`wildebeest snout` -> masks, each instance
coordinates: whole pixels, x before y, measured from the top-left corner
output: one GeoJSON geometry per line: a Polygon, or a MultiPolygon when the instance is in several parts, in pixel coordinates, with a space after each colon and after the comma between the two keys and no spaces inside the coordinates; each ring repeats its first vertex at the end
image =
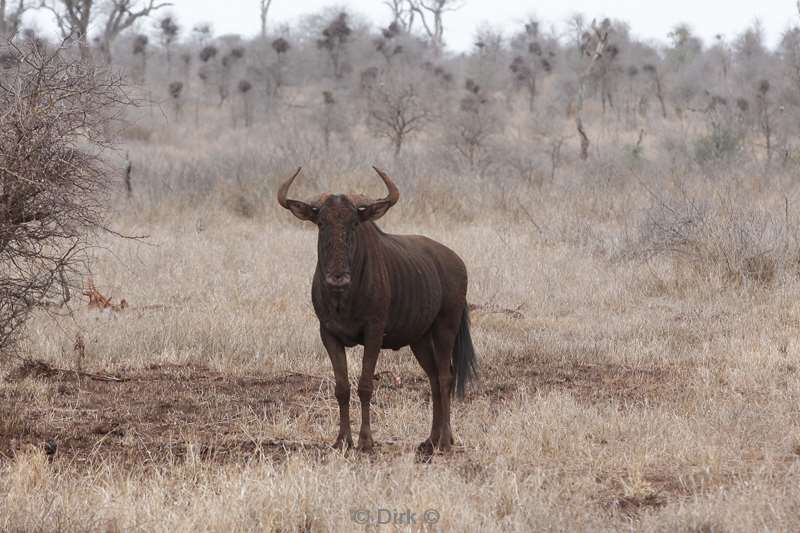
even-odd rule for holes
{"type": "Polygon", "coordinates": [[[350,284],[351,278],[349,273],[338,273],[334,274],[325,274],[325,283],[331,287],[339,289],[343,289],[347,288],[350,284]]]}

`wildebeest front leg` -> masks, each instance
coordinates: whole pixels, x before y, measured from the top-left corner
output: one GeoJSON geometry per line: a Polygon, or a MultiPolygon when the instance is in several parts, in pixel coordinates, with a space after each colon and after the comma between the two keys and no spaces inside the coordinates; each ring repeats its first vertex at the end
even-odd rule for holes
{"type": "Polygon", "coordinates": [[[362,371],[358,387],[358,393],[361,404],[362,421],[359,436],[359,442],[358,446],[360,450],[365,451],[371,450],[373,446],[373,442],[370,425],[370,404],[374,386],[374,375],[382,340],[383,329],[381,327],[380,334],[366,335],[364,347],[364,354],[362,366],[362,371]]]}
{"type": "Polygon", "coordinates": [[[322,341],[330,357],[334,372],[335,378],[335,395],[339,406],[340,416],[339,430],[338,435],[334,444],[335,448],[343,449],[346,447],[353,448],[353,443],[350,425],[349,403],[350,399],[350,385],[348,377],[348,372],[346,354],[344,346],[339,339],[328,333],[322,326],[320,330],[322,341]]]}

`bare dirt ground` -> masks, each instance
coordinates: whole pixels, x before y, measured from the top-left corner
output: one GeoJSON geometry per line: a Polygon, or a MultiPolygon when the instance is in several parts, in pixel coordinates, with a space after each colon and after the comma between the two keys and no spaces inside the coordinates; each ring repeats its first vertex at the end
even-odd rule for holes
{"type": "MultiPolygon", "coordinates": [[[[325,442],[258,439],[247,431],[246,412],[266,419],[278,412],[297,417],[301,413],[324,424],[331,410],[337,410],[330,376],[300,374],[233,376],[198,365],[152,365],[143,369],[123,369],[112,376],[90,376],[29,361],[21,364],[5,378],[10,386],[33,379],[48,390],[48,402],[33,405],[7,392],[0,417],[7,422],[0,437],[0,453],[6,461],[25,446],[41,447],[51,459],[77,465],[105,461],[158,464],[182,459],[190,445],[205,462],[242,462],[266,457],[277,461],[297,449],[323,456],[332,452],[325,442]],[[308,411],[310,398],[322,400],[308,411]]],[[[522,386],[532,393],[567,392],[586,405],[615,400],[621,407],[664,401],[665,397],[676,398],[680,376],[679,368],[634,368],[604,364],[530,364],[531,356],[510,361],[500,369],[490,365],[483,369],[483,379],[471,397],[501,404],[512,399],[522,386]]],[[[389,372],[377,375],[375,404],[379,407],[409,396],[423,403],[429,396],[429,384],[421,371],[399,375],[389,372]]],[[[410,452],[400,444],[378,442],[377,455],[410,452]]]]}

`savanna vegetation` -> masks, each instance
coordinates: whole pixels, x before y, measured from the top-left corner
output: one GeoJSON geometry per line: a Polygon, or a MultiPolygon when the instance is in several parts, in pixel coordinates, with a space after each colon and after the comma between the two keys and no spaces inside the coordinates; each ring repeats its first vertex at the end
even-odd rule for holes
{"type": "MultiPolygon", "coordinates": [[[[800,514],[800,184],[800,12],[788,25],[777,47],[768,47],[758,23],[705,43],[683,24],[658,43],[637,41],[625,21],[572,17],[553,31],[549,21],[530,20],[516,28],[479,27],[468,53],[447,49],[445,28],[450,0],[389,0],[393,22],[382,28],[345,9],[310,14],[291,27],[271,24],[268,1],[230,3],[262,18],[259,36],[216,35],[212,24],[189,27],[159,2],[119,0],[0,2],[0,29],[9,39],[0,52],[0,374],[0,529],[12,531],[354,531],[391,516],[396,524],[373,524],[369,530],[501,531],[796,531],[800,514]],[[430,427],[429,381],[408,349],[381,354],[372,409],[373,453],[333,451],[338,419],[333,376],[309,298],[317,235],[276,204],[277,187],[301,165],[305,168],[292,194],[310,197],[325,191],[386,195],[370,166],[383,168],[400,187],[400,202],[378,223],[386,232],[427,234],[458,252],[469,268],[473,342],[479,355],[479,378],[453,406],[454,449],[421,462],[414,449],[430,427]],[[51,14],[61,38],[29,30],[26,16],[41,9],[51,14]],[[416,523],[400,523],[404,511],[414,512],[416,523]]],[[[352,382],[360,375],[361,350],[348,354],[352,382]]]]}

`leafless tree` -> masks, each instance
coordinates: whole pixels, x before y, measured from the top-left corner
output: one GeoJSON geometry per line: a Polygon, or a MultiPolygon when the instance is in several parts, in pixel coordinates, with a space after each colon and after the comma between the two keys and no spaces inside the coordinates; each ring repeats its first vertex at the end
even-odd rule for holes
{"type": "Polygon", "coordinates": [[[120,117],[120,104],[125,102],[119,79],[106,74],[87,63],[72,58],[63,46],[45,54],[35,42],[29,41],[19,47],[13,44],[0,48],[3,64],[0,74],[0,105],[6,112],[0,114],[0,270],[0,352],[10,353],[26,319],[34,308],[61,296],[63,302],[69,298],[67,288],[81,268],[85,249],[91,240],[91,232],[105,227],[103,216],[110,179],[102,157],[110,142],[111,127],[120,117]]]}
{"type": "Polygon", "coordinates": [[[770,82],[766,79],[761,79],[757,85],[756,98],[756,108],[758,125],[764,140],[764,144],[766,152],[767,164],[769,165],[772,160],[774,145],[774,127],[773,112],[769,95],[771,88],[770,82]]]}
{"type": "Polygon", "coordinates": [[[109,0],[102,6],[106,12],[102,27],[102,32],[100,36],[100,48],[108,65],[112,62],[112,44],[120,34],[135,24],[138,20],[148,17],[155,11],[173,5],[168,2],[156,2],[156,0],[147,0],[143,2],[136,0],[109,0]]]}
{"type": "Polygon", "coordinates": [[[656,96],[659,101],[663,119],[667,119],[667,111],[663,93],[663,86],[660,74],[657,68],[654,64],[647,64],[643,66],[643,70],[652,78],[656,92],[656,96]]]}
{"type": "Polygon", "coordinates": [[[30,0],[0,0],[0,37],[6,38],[14,36],[18,33],[22,16],[27,10],[31,8],[31,4],[30,0]]]}
{"type": "Polygon", "coordinates": [[[413,28],[415,20],[415,13],[411,0],[384,0],[383,4],[391,10],[392,16],[392,22],[402,29],[403,32],[410,33],[413,28]]]}
{"type": "Polygon", "coordinates": [[[89,27],[94,14],[95,0],[41,0],[40,8],[50,11],[63,38],[68,39],[73,38],[78,40],[82,60],[91,60],[91,52],[88,39],[89,27]]]}
{"type": "Polygon", "coordinates": [[[218,105],[222,107],[230,94],[230,86],[232,79],[233,71],[236,65],[245,56],[245,48],[237,46],[233,48],[221,58],[220,63],[218,94],[220,98],[218,105]]]}
{"type": "Polygon", "coordinates": [[[166,51],[166,55],[169,75],[172,71],[172,49],[173,45],[177,39],[180,32],[180,27],[173,15],[167,14],[158,21],[158,27],[162,44],[166,51]]]}
{"type": "Polygon", "coordinates": [[[245,127],[251,126],[253,122],[253,105],[251,96],[252,92],[252,83],[244,79],[239,81],[237,88],[242,100],[242,108],[245,127]]]}
{"type": "Polygon", "coordinates": [[[580,50],[583,38],[586,31],[586,22],[583,14],[579,13],[574,13],[566,20],[565,24],[567,28],[567,32],[570,36],[571,43],[576,50],[580,50]]]}
{"type": "Polygon", "coordinates": [[[213,36],[213,26],[209,23],[201,23],[194,26],[191,31],[192,38],[197,44],[201,48],[207,45],[213,36]]]}
{"type": "Polygon", "coordinates": [[[337,103],[331,91],[323,91],[323,110],[321,114],[321,125],[326,153],[329,152],[331,135],[333,131],[337,129],[337,120],[338,116],[337,109],[337,103]]]}
{"type": "Polygon", "coordinates": [[[464,3],[460,0],[409,0],[411,8],[418,16],[429,38],[435,54],[440,54],[444,47],[444,29],[443,18],[445,13],[455,11],[463,7],[464,3]]]}
{"type": "Polygon", "coordinates": [[[465,161],[471,171],[483,174],[492,163],[491,150],[489,150],[488,141],[498,131],[500,120],[498,116],[498,110],[493,107],[480,86],[473,79],[467,79],[465,85],[466,95],[460,100],[458,109],[446,126],[448,144],[452,146],[457,154],[465,161]]]}
{"type": "Polygon", "coordinates": [[[399,79],[383,80],[370,91],[369,116],[372,129],[379,135],[388,138],[394,148],[395,157],[398,156],[406,139],[426,126],[432,117],[432,110],[415,83],[399,79]]]}
{"type": "Polygon", "coordinates": [[[690,26],[685,23],[679,23],[667,34],[672,43],[672,47],[666,51],[666,59],[674,65],[680,67],[689,64],[702,50],[702,41],[694,35],[690,26]]]}
{"type": "Polygon", "coordinates": [[[383,56],[388,66],[391,63],[393,58],[403,52],[403,46],[399,44],[396,44],[396,38],[402,31],[400,27],[397,23],[393,22],[381,30],[381,36],[374,41],[376,50],[383,56]]]}
{"type": "Polygon", "coordinates": [[[317,40],[317,47],[327,51],[332,65],[334,77],[338,79],[342,78],[344,74],[345,60],[344,62],[347,47],[352,31],[348,23],[348,16],[346,12],[341,12],[323,29],[321,38],[317,40]]]}
{"type": "Polygon", "coordinates": [[[40,7],[50,12],[54,17],[57,26],[63,38],[74,38],[78,40],[83,59],[91,59],[91,53],[88,38],[90,25],[97,22],[98,17],[105,17],[99,24],[101,31],[98,39],[102,53],[107,62],[111,62],[111,46],[114,40],[124,31],[129,28],[138,20],[148,16],[154,11],[170,5],[168,2],[158,2],[154,0],[41,0],[40,7]]]}
{"type": "Polygon", "coordinates": [[[272,41],[271,46],[277,56],[275,61],[267,67],[269,74],[269,80],[267,92],[268,96],[272,98],[279,98],[281,93],[282,88],[285,84],[285,74],[287,63],[287,53],[291,47],[290,43],[283,37],[279,37],[272,41]]]}
{"type": "Polygon", "coordinates": [[[267,35],[267,26],[268,14],[271,6],[272,0],[260,0],[260,13],[261,31],[261,35],[262,39],[266,39],[267,35]]]}
{"type": "Polygon", "coordinates": [[[715,37],[715,45],[711,48],[710,52],[715,53],[718,57],[721,73],[721,82],[727,82],[732,63],[732,51],[730,46],[726,41],[725,37],[721,34],[717,34],[715,37]]]}
{"type": "Polygon", "coordinates": [[[168,91],[169,95],[172,99],[174,107],[176,121],[180,123],[183,107],[183,101],[182,97],[184,86],[183,82],[179,81],[173,81],[168,86],[168,91]]]}
{"type": "Polygon", "coordinates": [[[524,49],[521,55],[516,56],[509,67],[514,79],[514,83],[517,88],[526,90],[528,94],[528,103],[529,111],[533,111],[537,94],[538,80],[543,74],[548,74],[552,73],[555,55],[551,50],[549,54],[542,45],[539,37],[539,22],[531,21],[525,24],[525,31],[521,38],[524,49]]]}
{"type": "Polygon", "coordinates": [[[589,158],[589,146],[591,142],[583,125],[583,103],[586,93],[586,86],[587,82],[593,75],[598,61],[602,59],[608,45],[608,35],[611,28],[611,21],[605,19],[598,27],[595,21],[592,21],[592,33],[585,33],[584,41],[581,47],[583,53],[589,57],[589,63],[578,79],[578,94],[575,105],[575,126],[581,139],[581,159],[585,160],[589,158]]]}
{"type": "Polygon", "coordinates": [[[581,139],[581,145],[580,156],[582,160],[588,159],[588,152],[590,145],[590,141],[584,127],[582,114],[586,88],[587,83],[594,73],[597,63],[602,59],[608,45],[608,41],[611,24],[609,20],[605,19],[599,27],[594,20],[591,27],[592,33],[586,33],[582,47],[583,53],[589,57],[589,62],[578,81],[578,88],[576,102],[576,110],[575,115],[577,131],[581,139]]]}
{"type": "Polygon", "coordinates": [[[132,55],[139,58],[139,64],[133,68],[135,78],[142,84],[147,80],[147,58],[148,54],[147,49],[149,42],[149,38],[143,34],[139,34],[134,37],[132,45],[132,55]]]}
{"type": "Polygon", "coordinates": [[[592,81],[592,85],[599,88],[602,109],[604,116],[608,107],[614,109],[613,92],[615,79],[623,70],[617,60],[620,53],[619,47],[611,42],[605,42],[602,46],[602,54],[596,55],[597,47],[603,35],[607,39],[614,29],[609,19],[604,19],[599,30],[593,20],[591,31],[583,33],[580,49],[582,54],[590,58],[590,67],[586,77],[592,81]]]}
{"type": "MultiPolygon", "coordinates": [[[[213,81],[212,79],[217,73],[218,68],[213,60],[217,57],[219,51],[217,47],[213,45],[205,45],[200,51],[198,55],[201,62],[197,74],[201,81],[203,88],[202,88],[204,96],[207,96],[209,84],[213,81]]],[[[199,112],[199,107],[195,110],[199,112]]]]}

